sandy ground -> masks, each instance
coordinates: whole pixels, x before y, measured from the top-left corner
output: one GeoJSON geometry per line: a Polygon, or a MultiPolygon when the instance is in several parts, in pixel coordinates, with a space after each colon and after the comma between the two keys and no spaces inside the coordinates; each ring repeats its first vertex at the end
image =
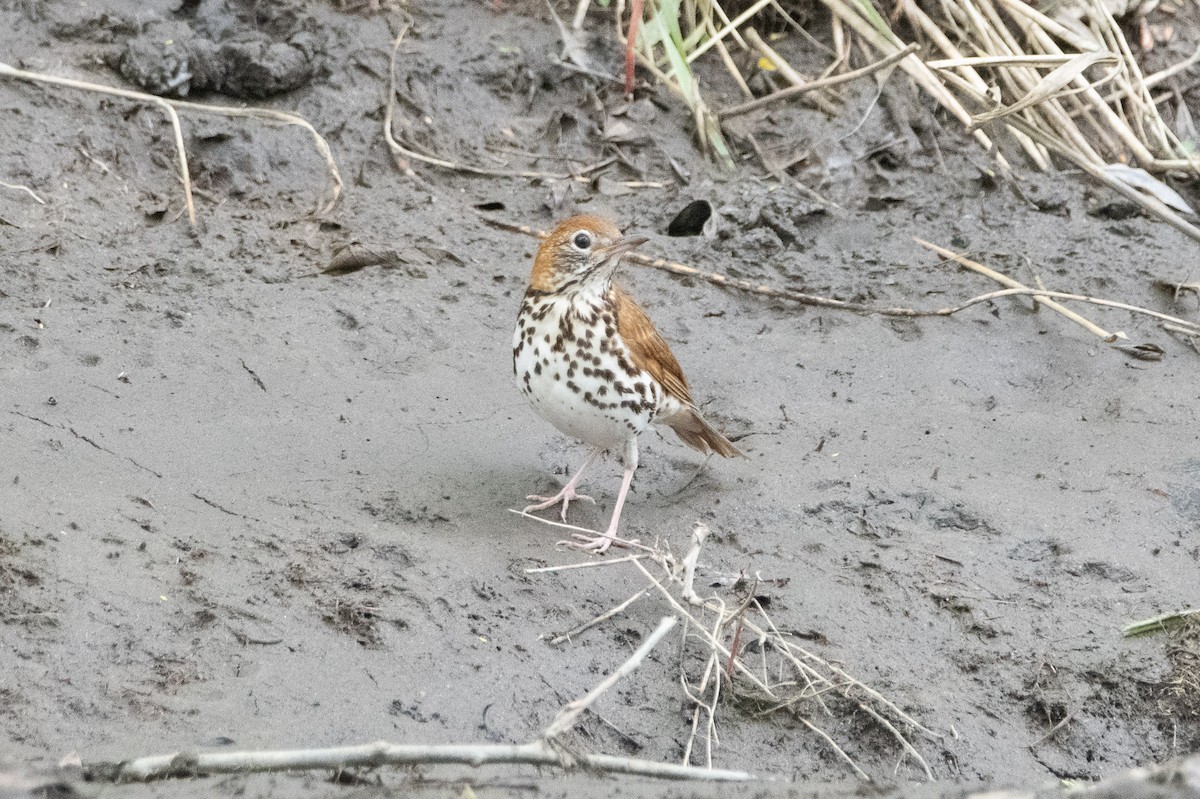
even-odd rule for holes
{"type": "MultiPolygon", "coordinates": [[[[623,107],[619,86],[559,67],[558,29],[538,4],[497,11],[489,1],[452,0],[421,11],[398,59],[398,132],[445,157],[494,168],[555,170],[621,156],[596,182],[477,177],[415,164],[415,179],[397,170],[380,135],[393,21],[319,6],[273,18],[274,34],[314,57],[301,87],[261,102],[300,113],[328,138],[347,185],[336,211],[312,217],[331,187],[308,135],[298,128],[184,113],[200,225],[186,223],[168,122],[152,106],[9,80],[0,82],[0,180],[27,185],[46,201],[0,189],[0,741],[10,762],[43,768],[74,752],[86,763],[197,747],[290,748],[386,740],[409,743],[526,742],[628,655],[668,610],[650,598],[562,647],[543,640],[609,609],[643,584],[631,570],[614,567],[530,575],[525,569],[588,559],[554,547],[556,530],[510,513],[528,493],[555,490],[586,453],[532,415],[511,380],[510,336],[536,240],[484,225],[478,212],[544,229],[575,210],[601,212],[652,238],[647,252],[755,281],[868,303],[937,309],[997,287],[939,262],[913,236],[972,254],[1023,279],[1197,319],[1197,298],[1158,286],[1197,279],[1197,244],[1069,175],[1020,174],[1022,195],[986,177],[987,156],[932,115],[930,104],[897,75],[874,106],[874,84],[851,87],[836,117],[785,107],[737,123],[779,153],[811,151],[800,177],[840,207],[824,207],[746,163],[736,175],[707,164],[690,142],[688,114],[662,90],[646,89],[623,117],[637,141],[605,145],[604,122],[623,107]],[[673,239],[663,234],[675,212],[699,198],[718,210],[708,235],[673,239]],[[346,244],[395,253],[389,264],[339,276],[318,274],[346,244]],[[665,188],[622,189],[626,180],[661,182],[665,188]]],[[[1086,309],[1098,323],[1166,351],[1160,361],[1134,359],[1049,311],[1009,298],[949,318],[902,320],[806,307],[631,267],[626,279],[673,346],[707,415],[738,440],[748,459],[706,462],[668,435],[646,434],[624,531],[683,550],[695,520],[711,526],[703,575],[760,574],[775,624],[875,688],[943,738],[908,733],[938,779],[959,788],[1089,779],[1200,750],[1200,701],[1180,683],[1196,634],[1122,638],[1124,622],[1195,605],[1200,541],[1197,352],[1143,316],[1086,309]]],[[[137,14],[114,0],[78,4],[8,3],[0,13],[0,53],[14,66],[122,84],[113,67],[136,34],[229,36],[243,22],[210,0],[191,16],[162,1],[137,14]]],[[[583,750],[678,762],[691,730],[677,643],[666,644],[587,713],[566,743],[583,750]]],[[[856,789],[853,774],[828,745],[787,712],[763,718],[733,701],[722,708],[714,765],[802,781],[828,796],[856,789]]],[[[872,779],[903,787],[923,772],[875,722],[852,708],[827,717],[810,702],[796,712],[821,724],[872,779]]],[[[420,769],[425,786],[491,785],[495,793],[654,794],[662,784],[577,777],[555,782],[548,771],[420,769]]],[[[331,790],[319,777],[214,780],[205,790],[278,795],[331,790]]],[[[585,483],[599,502],[571,512],[578,525],[604,525],[620,476],[608,460],[585,483]]],[[[607,17],[596,15],[587,42],[598,67],[617,72],[607,17]]],[[[714,65],[709,73],[717,98],[736,99],[714,65]]],[[[385,786],[415,779],[409,771],[382,771],[385,786]]]]}

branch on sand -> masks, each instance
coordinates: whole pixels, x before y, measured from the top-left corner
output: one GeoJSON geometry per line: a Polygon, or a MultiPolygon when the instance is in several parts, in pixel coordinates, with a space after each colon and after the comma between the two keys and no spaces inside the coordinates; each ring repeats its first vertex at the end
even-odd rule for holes
{"type": "MultiPolygon", "coordinates": [[[[1149,349],[1118,343],[1129,338],[1124,332],[1111,332],[1064,306],[1055,300],[1072,301],[1125,311],[1154,318],[1168,331],[1188,336],[1200,336],[1200,324],[1130,304],[1080,294],[1029,287],[993,269],[943,247],[915,238],[916,242],[945,259],[997,281],[1008,288],[970,298],[955,306],[937,309],[922,309],[876,306],[774,287],[753,281],[704,270],[686,264],[635,252],[624,256],[627,261],[674,274],[698,278],[718,286],[815,307],[821,307],[861,314],[900,318],[923,318],[952,316],[976,305],[1006,297],[1027,296],[1061,314],[1125,353],[1144,360],[1157,360],[1162,353],[1151,345],[1149,349]]],[[[547,234],[531,227],[483,217],[485,223],[502,230],[543,238],[547,234]]]]}
{"type": "Polygon", "coordinates": [[[754,777],[743,771],[705,769],[624,757],[572,752],[559,739],[576,724],[580,715],[593,705],[605,691],[635,670],[655,646],[678,622],[677,618],[666,616],[628,659],[585,696],[566,705],[536,741],[511,745],[478,744],[406,745],[383,741],[362,745],[312,749],[226,752],[184,752],[135,758],[114,763],[85,764],[84,773],[92,779],[114,782],[140,782],[158,779],[224,773],[242,774],[291,770],[329,770],[340,772],[353,768],[377,768],[381,766],[455,764],[477,766],[502,763],[556,766],[566,770],[582,767],[597,771],[673,779],[717,781],[746,781],[754,777]]]}

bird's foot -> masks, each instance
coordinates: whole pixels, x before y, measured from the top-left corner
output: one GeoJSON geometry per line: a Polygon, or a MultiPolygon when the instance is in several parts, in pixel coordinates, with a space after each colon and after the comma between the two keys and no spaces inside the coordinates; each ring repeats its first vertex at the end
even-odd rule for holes
{"type": "Polygon", "coordinates": [[[637,539],[623,539],[616,536],[615,531],[608,531],[601,534],[592,536],[577,532],[572,534],[572,540],[559,541],[556,545],[563,545],[586,552],[590,554],[603,555],[611,545],[615,545],[619,547],[631,548],[641,542],[637,539]]]}
{"type": "Polygon", "coordinates": [[[526,507],[522,512],[526,514],[551,507],[561,502],[562,506],[560,517],[565,523],[569,504],[573,500],[584,500],[595,504],[595,500],[590,496],[577,493],[573,485],[569,482],[559,493],[552,497],[545,497],[537,495],[530,495],[525,498],[537,503],[526,507]]]}

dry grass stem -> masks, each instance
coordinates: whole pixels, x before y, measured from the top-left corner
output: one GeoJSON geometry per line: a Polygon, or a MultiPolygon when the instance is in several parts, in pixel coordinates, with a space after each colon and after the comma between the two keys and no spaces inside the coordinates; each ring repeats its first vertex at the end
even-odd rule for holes
{"type": "Polygon", "coordinates": [[[819,94],[814,94],[813,80],[802,75],[798,72],[770,46],[765,42],[754,28],[748,28],[745,35],[746,39],[754,49],[774,65],[779,74],[791,84],[791,88],[801,90],[799,94],[805,96],[807,102],[831,117],[838,115],[838,107],[832,102],[819,94]]]}
{"type": "MultiPolygon", "coordinates": [[[[394,110],[396,93],[395,78],[396,62],[399,48],[409,28],[405,26],[394,40],[389,65],[389,91],[384,111],[383,134],[386,143],[392,153],[398,167],[408,178],[417,176],[409,163],[414,161],[452,171],[488,177],[515,178],[553,180],[572,180],[585,183],[590,181],[589,173],[597,171],[613,163],[612,159],[606,159],[576,172],[554,173],[532,170],[515,170],[493,169],[460,163],[437,155],[431,155],[418,152],[410,145],[400,142],[394,135],[394,110]]],[[[666,184],[655,181],[615,181],[620,185],[630,188],[665,188],[666,184]]]]}
{"type": "Polygon", "coordinates": [[[728,49],[722,40],[717,40],[716,48],[726,69],[736,82],[740,90],[745,97],[750,98],[754,96],[752,91],[734,61],[728,49]]]}
{"type": "Polygon", "coordinates": [[[170,101],[154,95],[106,86],[89,82],[21,70],[0,61],[0,74],[10,77],[31,82],[44,83],[150,103],[159,106],[166,114],[172,125],[180,172],[180,178],[183,185],[186,208],[190,224],[194,227],[197,222],[186,152],[183,140],[182,130],[178,116],[170,101]]]}
{"type": "Polygon", "coordinates": [[[231,117],[250,118],[281,123],[301,127],[308,131],[312,137],[314,146],[324,161],[333,185],[329,198],[314,211],[317,216],[329,213],[337,204],[344,189],[344,184],[327,140],[305,119],[299,115],[261,107],[247,107],[215,106],[171,99],[171,104],[179,108],[231,117]]]}
{"type": "Polygon", "coordinates": [[[0,75],[32,82],[52,84],[85,91],[104,94],[157,105],[167,114],[172,126],[189,222],[194,226],[197,222],[190,174],[180,121],[176,109],[185,109],[231,117],[247,117],[282,122],[306,128],[312,135],[318,151],[324,160],[334,182],[332,197],[317,209],[317,213],[326,213],[336,205],[343,187],[343,183],[327,142],[307,121],[297,115],[264,108],[214,106],[179,100],[171,100],[150,94],[67,78],[20,70],[0,62],[0,75]]]}
{"type": "MultiPolygon", "coordinates": [[[[590,620],[564,633],[557,635],[549,640],[550,646],[556,646],[570,641],[595,626],[623,612],[636,601],[649,592],[650,588],[646,587],[641,589],[624,601],[590,620]]],[[[622,558],[608,561],[603,565],[609,565],[619,562],[626,561],[630,558],[622,558]]]]}
{"type": "Polygon", "coordinates": [[[1200,336],[1200,330],[1189,327],[1181,326],[1169,323],[1164,323],[1161,325],[1163,329],[1192,337],[1200,336]]]}
{"type": "MultiPolygon", "coordinates": [[[[947,249],[918,238],[914,238],[917,244],[938,254],[943,258],[986,276],[1010,288],[1023,290],[1031,294],[1037,294],[1038,290],[1030,288],[1009,277],[947,249]]],[[[1112,343],[1120,339],[1127,338],[1124,333],[1110,333],[1077,313],[1052,300],[1042,298],[1039,300],[1049,308],[1061,314],[1101,338],[1107,343],[1112,343]]]]}
{"type": "Polygon", "coordinates": [[[549,740],[557,738],[574,726],[580,715],[595,703],[602,694],[637,668],[650,652],[679,621],[675,616],[667,616],[662,619],[656,628],[624,663],[610,674],[583,697],[573,701],[564,707],[543,733],[543,738],[549,740]]]}
{"type": "Polygon", "coordinates": [[[593,560],[576,563],[545,567],[526,568],[523,573],[532,574],[552,573],[582,569],[605,567],[618,564],[629,560],[648,557],[644,554],[624,556],[600,561],[593,560]]]}
{"type": "Polygon", "coordinates": [[[951,315],[974,305],[1004,297],[1015,296],[1029,296],[1036,301],[1040,298],[1058,299],[1081,302],[1098,306],[1123,310],[1133,313],[1153,317],[1163,322],[1165,327],[1169,324],[1173,329],[1193,335],[1200,335],[1200,325],[1180,318],[1130,304],[1073,293],[1020,287],[996,291],[975,297],[951,309],[947,309],[939,315],[951,315]]]}
{"type": "Polygon", "coordinates": [[[810,81],[804,85],[793,86],[736,106],[730,107],[721,111],[720,116],[724,118],[740,115],[772,103],[810,92],[828,88],[859,79],[893,66],[919,48],[915,43],[865,67],[842,74],[810,81]]]}
{"type": "Polygon", "coordinates": [[[701,697],[694,694],[685,674],[682,670],[680,676],[681,687],[685,695],[694,705],[689,735],[681,762],[686,765],[691,763],[693,747],[700,732],[700,722],[702,715],[706,720],[704,730],[705,752],[704,766],[708,768],[712,768],[712,758],[713,742],[717,739],[716,726],[716,709],[720,694],[720,679],[715,681],[711,699],[707,702],[702,698],[703,692],[711,676],[717,669],[717,661],[715,656],[710,656],[706,662],[704,674],[701,680],[701,697]]]}
{"type": "Polygon", "coordinates": [[[685,601],[694,606],[703,605],[703,599],[695,592],[694,587],[695,574],[699,559],[699,554],[710,531],[707,525],[697,522],[693,527],[690,546],[682,561],[681,594],[685,601]]]}
{"type": "Polygon", "coordinates": [[[774,1],[772,0],[757,0],[744,11],[718,31],[709,39],[692,50],[687,56],[688,63],[692,63],[716,43],[742,26],[774,1]]]}
{"type": "Polygon", "coordinates": [[[572,21],[572,29],[576,31],[581,30],[591,4],[591,0],[579,0],[572,21]]]}
{"type": "Polygon", "coordinates": [[[865,782],[870,782],[870,776],[865,772],[858,765],[828,733],[804,717],[797,715],[797,719],[812,732],[821,737],[837,756],[851,768],[857,777],[865,782]]]}
{"type": "Polygon", "coordinates": [[[880,308],[818,295],[777,288],[744,279],[699,269],[685,264],[661,258],[656,258],[639,253],[631,253],[624,258],[633,263],[671,273],[701,278],[716,285],[729,287],[755,294],[787,300],[810,306],[831,308],[858,313],[867,313],[900,317],[915,317],[932,314],[907,308],[880,308]]]}
{"type": "Polygon", "coordinates": [[[46,205],[46,202],[29,187],[21,184],[13,184],[1,181],[0,182],[0,187],[2,187],[16,191],[21,191],[26,193],[41,205],[46,205]]]}
{"type": "Polygon", "coordinates": [[[1190,620],[1200,620],[1200,607],[1167,613],[1129,623],[1122,628],[1123,635],[1127,637],[1133,637],[1166,630],[1174,629],[1183,626],[1190,620]]]}
{"type": "MultiPolygon", "coordinates": [[[[1146,88],[1152,87],[1188,69],[1200,61],[1200,45],[1192,55],[1169,67],[1145,77],[1142,81],[1142,86],[1146,88]]],[[[1120,97],[1105,98],[1109,103],[1114,101],[1120,97]]]]}

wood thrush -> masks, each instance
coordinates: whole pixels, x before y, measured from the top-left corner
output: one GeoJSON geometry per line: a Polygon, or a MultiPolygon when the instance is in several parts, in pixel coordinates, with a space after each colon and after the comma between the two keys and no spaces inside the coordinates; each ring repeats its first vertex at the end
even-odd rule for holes
{"type": "Polygon", "coordinates": [[[541,244],[534,261],[530,283],[519,313],[513,340],[514,375],[536,413],[563,432],[590,445],[594,451],[556,496],[528,496],[537,503],[524,508],[526,513],[560,505],[563,522],[572,499],[592,499],[575,492],[584,471],[605,450],[620,450],[624,466],[623,480],[608,529],[599,536],[574,535],[580,548],[602,554],[615,540],[623,506],[638,464],[637,436],[653,421],[668,425],[689,446],[704,453],[715,452],[726,457],[743,455],[725,436],[707,423],[694,405],[680,364],[640,306],[612,279],[622,255],[648,241],[644,236],[625,236],[609,221],[593,215],[578,215],[560,223],[541,244]]]}

